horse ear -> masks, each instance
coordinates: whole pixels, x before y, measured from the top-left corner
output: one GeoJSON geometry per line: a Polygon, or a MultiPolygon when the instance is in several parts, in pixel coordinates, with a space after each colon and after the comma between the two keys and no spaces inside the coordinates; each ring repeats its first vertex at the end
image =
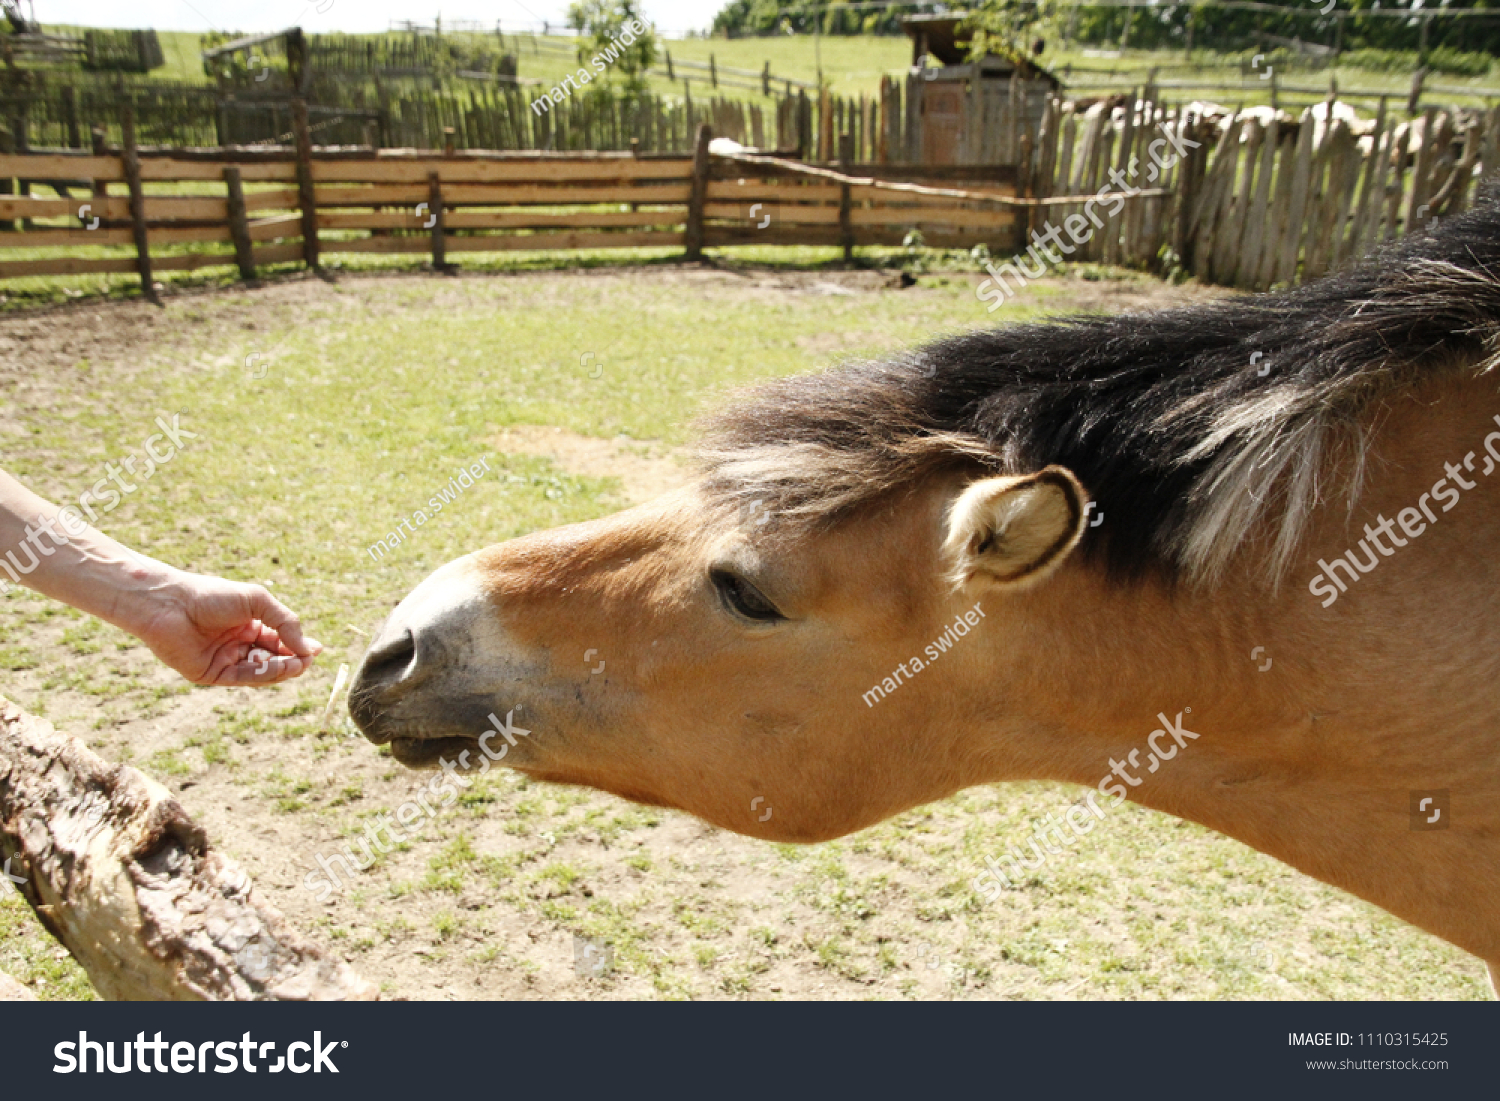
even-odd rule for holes
{"type": "Polygon", "coordinates": [[[952,581],[961,586],[980,579],[1009,587],[1035,583],[1047,577],[1077,544],[1084,530],[1086,494],[1073,474],[1062,467],[1050,466],[1034,474],[1017,477],[995,477],[973,482],[959,495],[950,511],[944,553],[952,568],[952,581]]]}

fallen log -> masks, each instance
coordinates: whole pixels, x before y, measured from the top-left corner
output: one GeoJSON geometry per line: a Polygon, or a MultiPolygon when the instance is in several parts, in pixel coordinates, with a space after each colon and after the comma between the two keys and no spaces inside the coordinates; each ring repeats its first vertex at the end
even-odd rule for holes
{"type": "Polygon", "coordinates": [[[74,955],[102,997],[112,1000],[374,1000],[379,992],[342,962],[304,938],[256,891],[247,874],[233,861],[213,848],[202,830],[163,786],[132,767],[108,764],[77,741],[0,697],[0,861],[47,929],[74,955]]]}

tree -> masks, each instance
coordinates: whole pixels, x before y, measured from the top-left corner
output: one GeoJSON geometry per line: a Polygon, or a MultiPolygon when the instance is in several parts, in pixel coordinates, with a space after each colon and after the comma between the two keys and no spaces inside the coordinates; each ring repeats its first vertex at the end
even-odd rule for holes
{"type": "Polygon", "coordinates": [[[4,14],[9,23],[13,34],[41,33],[41,25],[32,23],[25,18],[20,7],[19,0],[0,0],[0,4],[3,8],[4,14]]]}
{"type": "Polygon", "coordinates": [[[1054,18],[1054,5],[1047,0],[1024,2],[1020,0],[983,0],[971,14],[968,23],[972,29],[971,56],[977,59],[989,54],[1009,57],[1020,63],[1030,56],[1030,44],[1040,26],[1054,18]]]}
{"type": "Polygon", "coordinates": [[[818,30],[825,35],[900,35],[904,33],[901,24],[903,18],[931,5],[897,4],[872,11],[836,0],[823,7],[809,5],[807,0],[728,0],[715,17],[711,33],[727,37],[758,36],[781,34],[811,34],[818,30]]]}
{"type": "Polygon", "coordinates": [[[568,25],[579,34],[578,60],[591,74],[591,79],[618,79],[627,95],[640,95],[646,91],[646,74],[657,59],[658,47],[654,29],[639,11],[637,0],[575,0],[568,9],[568,25]]]}

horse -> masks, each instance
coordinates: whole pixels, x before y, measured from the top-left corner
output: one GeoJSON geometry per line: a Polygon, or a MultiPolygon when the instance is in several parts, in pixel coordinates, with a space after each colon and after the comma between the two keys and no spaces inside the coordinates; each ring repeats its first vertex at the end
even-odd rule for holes
{"type": "MultiPolygon", "coordinates": [[[[1085,817],[1129,801],[1205,825],[1386,910],[1487,961],[1493,984],[1500,961],[1500,617],[1494,610],[1500,540],[1500,385],[1500,191],[1468,212],[1382,248],[1363,262],[1296,288],[1135,315],[1073,317],[964,333],[890,358],[764,383],[706,416],[693,481],[631,511],[482,548],[440,568],[411,591],[380,628],[351,685],[350,712],[365,736],[414,769],[505,765],[540,781],[591,786],[637,802],[681,809],[732,832],[802,844],[839,837],[977,784],[1046,779],[1088,788],[1085,817]]],[[[1005,890],[1010,866],[992,860],[970,883],[988,898],[1005,890]]]]}

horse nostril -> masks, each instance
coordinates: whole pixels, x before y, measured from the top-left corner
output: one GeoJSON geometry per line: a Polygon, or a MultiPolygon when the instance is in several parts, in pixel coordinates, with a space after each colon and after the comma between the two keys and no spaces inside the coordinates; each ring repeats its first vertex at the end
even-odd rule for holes
{"type": "Polygon", "coordinates": [[[348,699],[349,712],[356,726],[375,744],[386,744],[390,739],[390,733],[383,728],[382,715],[418,682],[420,659],[415,635],[409,628],[388,641],[377,643],[366,655],[354,676],[348,699]]]}
{"type": "Polygon", "coordinates": [[[398,683],[415,670],[417,651],[415,636],[412,631],[406,630],[395,638],[374,648],[367,654],[358,677],[359,681],[372,688],[384,687],[398,683]]]}

